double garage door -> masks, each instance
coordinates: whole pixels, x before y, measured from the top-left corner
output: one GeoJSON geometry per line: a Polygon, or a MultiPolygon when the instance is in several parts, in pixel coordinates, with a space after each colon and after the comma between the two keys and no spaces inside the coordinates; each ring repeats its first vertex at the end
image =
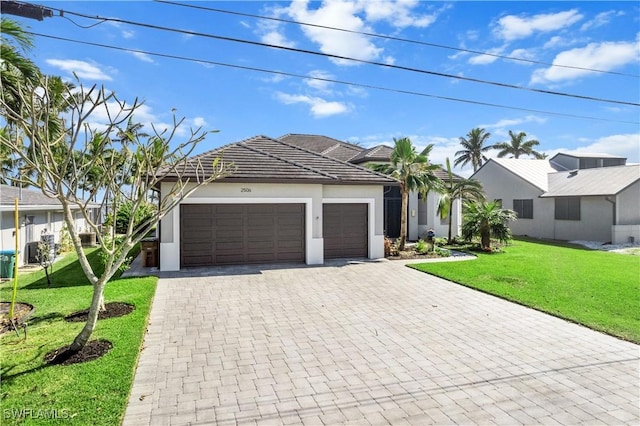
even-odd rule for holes
{"type": "MultiPolygon", "coordinates": [[[[305,204],[182,204],[181,209],[181,267],[242,264],[305,262],[305,204]]],[[[368,204],[323,204],[324,255],[325,259],[352,257],[368,257],[368,204]]]]}

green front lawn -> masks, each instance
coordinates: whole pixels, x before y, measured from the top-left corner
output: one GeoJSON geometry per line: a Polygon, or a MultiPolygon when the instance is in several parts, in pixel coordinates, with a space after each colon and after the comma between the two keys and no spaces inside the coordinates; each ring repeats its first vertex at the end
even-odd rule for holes
{"type": "Polygon", "coordinates": [[[430,263],[409,265],[413,268],[552,314],[636,343],[640,343],[640,260],[638,256],[610,253],[530,241],[514,240],[511,245],[504,247],[503,253],[491,254],[478,253],[478,260],[449,263],[430,263]]]}
{"type": "MultiPolygon", "coordinates": [[[[54,265],[53,286],[47,289],[43,271],[20,275],[17,301],[32,304],[36,309],[29,322],[26,342],[23,334],[18,338],[15,332],[2,334],[0,341],[0,353],[2,381],[1,394],[2,424],[58,424],[72,420],[76,424],[111,425],[120,424],[127,402],[157,280],[153,277],[114,279],[105,288],[105,302],[126,302],[135,306],[135,311],[124,317],[99,320],[91,339],[105,339],[112,342],[113,348],[102,358],[85,363],[66,366],[47,366],[42,360],[48,352],[71,343],[85,323],[66,323],[64,316],[89,307],[92,294],[92,289],[81,270],[75,254],[70,254],[54,265]]],[[[0,287],[0,300],[10,302],[13,282],[5,282],[0,287]]],[[[88,254],[93,264],[98,261],[98,252],[95,248],[88,254]]]]}

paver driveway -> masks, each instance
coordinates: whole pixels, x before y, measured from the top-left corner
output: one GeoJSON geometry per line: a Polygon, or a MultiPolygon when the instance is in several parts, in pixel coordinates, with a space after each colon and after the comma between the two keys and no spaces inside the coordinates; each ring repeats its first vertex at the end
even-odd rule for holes
{"type": "Polygon", "coordinates": [[[379,263],[343,264],[321,267],[295,267],[282,269],[222,268],[207,276],[164,278],[160,280],[124,424],[362,424],[558,424],[639,424],[639,347],[533,310],[406,268],[399,262],[384,261],[379,263]]]}

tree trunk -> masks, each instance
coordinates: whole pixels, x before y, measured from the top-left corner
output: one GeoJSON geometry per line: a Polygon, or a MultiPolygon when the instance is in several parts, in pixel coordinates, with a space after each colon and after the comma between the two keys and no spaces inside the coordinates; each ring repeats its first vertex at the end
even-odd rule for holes
{"type": "Polygon", "coordinates": [[[105,284],[101,280],[93,286],[94,291],[91,304],[88,315],[88,319],[80,333],[76,337],[73,342],[68,351],[72,353],[79,352],[88,342],[93,331],[94,331],[97,321],[101,303],[104,303],[103,293],[105,284]]]}
{"type": "Polygon", "coordinates": [[[401,205],[401,220],[400,239],[400,243],[398,247],[398,251],[403,251],[405,247],[406,238],[407,234],[407,223],[408,201],[408,192],[404,185],[401,189],[402,200],[401,205]]]}
{"type": "Polygon", "coordinates": [[[452,244],[453,243],[452,238],[452,224],[453,204],[453,198],[451,198],[452,202],[451,200],[449,204],[449,209],[448,216],[449,214],[448,233],[448,244],[452,244]]]}
{"type": "Polygon", "coordinates": [[[490,248],[490,230],[488,225],[484,226],[483,224],[480,229],[481,239],[481,244],[482,248],[490,248]]]}

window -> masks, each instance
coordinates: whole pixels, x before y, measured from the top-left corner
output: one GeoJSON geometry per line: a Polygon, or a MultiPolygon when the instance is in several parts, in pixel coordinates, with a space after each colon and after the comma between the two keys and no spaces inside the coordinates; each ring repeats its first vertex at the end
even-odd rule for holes
{"type": "Polygon", "coordinates": [[[513,210],[516,212],[519,219],[533,219],[533,199],[513,199],[513,210]]]}
{"type": "Polygon", "coordinates": [[[580,197],[559,197],[555,199],[555,220],[580,220],[580,197]]]}
{"type": "Polygon", "coordinates": [[[613,159],[609,159],[605,158],[603,161],[603,167],[619,166],[624,165],[625,165],[625,160],[623,159],[619,159],[615,158],[613,159]]]}
{"type": "Polygon", "coordinates": [[[580,158],[579,163],[579,169],[583,169],[596,168],[598,167],[598,159],[596,158],[580,158]]]}

